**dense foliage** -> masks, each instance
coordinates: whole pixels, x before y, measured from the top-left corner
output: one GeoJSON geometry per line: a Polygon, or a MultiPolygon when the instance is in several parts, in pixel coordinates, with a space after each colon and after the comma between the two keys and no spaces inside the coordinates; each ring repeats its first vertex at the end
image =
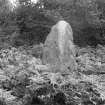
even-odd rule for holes
{"type": "Polygon", "coordinates": [[[8,49],[4,49],[0,50],[0,98],[0,102],[4,105],[104,105],[105,103],[105,95],[104,91],[105,87],[104,84],[105,62],[104,63],[105,55],[105,47],[98,44],[97,49],[96,49],[88,47],[83,49],[79,49],[77,58],[78,70],[71,73],[70,72],[66,74],[60,72],[56,73],[51,71],[49,66],[47,65],[43,65],[41,61],[41,59],[33,57],[26,49],[22,48],[22,47],[17,49],[13,47],[9,47],[8,49]]]}
{"type": "Polygon", "coordinates": [[[19,6],[13,10],[11,11],[10,12],[9,2],[8,4],[7,0],[3,1],[3,0],[0,3],[0,24],[1,28],[0,33],[3,35],[1,36],[6,36],[8,35],[10,39],[13,39],[13,45],[19,46],[21,45],[28,44],[30,45],[42,42],[44,42],[46,37],[48,34],[52,26],[53,25],[58,21],[62,19],[64,19],[70,23],[73,29],[74,35],[74,39],[75,43],[82,46],[87,44],[92,45],[97,45],[97,43],[104,44],[105,36],[104,37],[105,31],[104,32],[105,22],[105,4],[104,0],[64,0],[66,1],[60,0],[39,0],[37,4],[34,4],[29,1],[31,0],[19,0],[19,6]],[[14,34],[14,32],[18,33],[18,36],[17,34],[14,34]],[[13,38],[12,36],[13,34],[13,38]]]}
{"type": "Polygon", "coordinates": [[[97,45],[98,43],[105,44],[105,30],[104,32],[105,24],[105,0],[39,0],[38,4],[33,4],[28,0],[19,0],[19,6],[11,11],[8,0],[1,0],[0,3],[0,104],[5,105],[105,105],[105,74],[105,46],[99,45],[95,47],[97,48],[91,47],[87,47],[83,48],[79,47],[77,49],[77,54],[76,58],[77,66],[78,70],[73,72],[66,73],[56,72],[48,65],[43,65],[41,60],[43,44],[38,44],[44,41],[50,30],[52,26],[59,20],[64,19],[70,23],[73,29],[75,44],[83,46],[88,44],[91,45],[97,45]],[[21,47],[14,48],[18,46],[21,47]]]}

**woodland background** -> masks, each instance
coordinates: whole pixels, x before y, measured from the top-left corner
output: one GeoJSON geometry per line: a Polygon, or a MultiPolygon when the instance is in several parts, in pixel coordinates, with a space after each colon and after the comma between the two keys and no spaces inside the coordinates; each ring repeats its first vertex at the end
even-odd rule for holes
{"type": "Polygon", "coordinates": [[[104,32],[105,22],[105,6],[104,8],[105,3],[104,0],[64,0],[66,1],[60,0],[38,0],[40,1],[36,4],[31,4],[30,0],[19,0],[19,6],[12,11],[11,10],[9,4],[7,0],[1,0],[0,3],[0,23],[1,31],[0,29],[1,35],[1,39],[4,38],[4,41],[8,36],[10,42],[9,43],[16,46],[25,45],[31,45],[36,44],[42,42],[42,43],[45,41],[46,37],[50,31],[52,25],[56,24],[56,22],[62,19],[64,19],[68,22],[69,22],[73,29],[74,35],[74,40],[77,45],[82,46],[89,44],[90,45],[97,45],[97,43],[104,44],[105,40],[104,36],[105,30],[104,32]]]}

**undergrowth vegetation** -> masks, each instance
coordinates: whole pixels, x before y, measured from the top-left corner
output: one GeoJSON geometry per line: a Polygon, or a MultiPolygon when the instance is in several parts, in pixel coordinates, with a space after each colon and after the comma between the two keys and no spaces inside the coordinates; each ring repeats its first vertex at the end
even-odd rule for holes
{"type": "Polygon", "coordinates": [[[47,66],[49,65],[43,65],[40,58],[35,57],[30,54],[26,49],[22,48],[18,48],[10,47],[7,49],[1,49],[0,52],[0,101],[2,105],[104,105],[105,103],[105,91],[104,93],[105,88],[104,84],[105,78],[104,79],[105,72],[104,67],[105,69],[105,47],[98,44],[97,48],[93,48],[89,47],[85,48],[79,48],[77,55],[77,58],[78,70],[73,72],[73,73],[64,74],[60,72],[52,72],[50,71],[50,67],[47,66]]]}

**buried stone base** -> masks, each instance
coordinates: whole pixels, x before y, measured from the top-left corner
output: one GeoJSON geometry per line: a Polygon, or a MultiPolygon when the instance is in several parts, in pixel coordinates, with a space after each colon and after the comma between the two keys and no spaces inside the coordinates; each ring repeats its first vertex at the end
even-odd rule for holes
{"type": "Polygon", "coordinates": [[[76,70],[75,52],[75,47],[73,41],[73,34],[71,26],[66,21],[62,20],[63,21],[60,21],[55,25],[52,27],[51,31],[47,37],[47,38],[44,44],[43,53],[42,60],[43,64],[47,64],[51,65],[52,69],[52,70],[63,71],[72,71],[76,70]]]}

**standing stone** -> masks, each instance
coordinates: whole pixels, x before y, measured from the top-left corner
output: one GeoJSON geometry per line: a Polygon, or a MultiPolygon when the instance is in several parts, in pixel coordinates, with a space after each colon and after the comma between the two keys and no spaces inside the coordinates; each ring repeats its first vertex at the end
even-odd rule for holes
{"type": "Polygon", "coordinates": [[[55,25],[52,27],[51,31],[47,37],[47,38],[44,44],[43,54],[42,58],[42,62],[45,64],[50,64],[52,66],[53,64],[55,68],[56,67],[58,69],[66,69],[68,67],[72,70],[74,70],[76,65],[75,58],[75,48],[73,42],[73,34],[71,26],[66,21],[62,20],[60,21],[55,25]]]}

